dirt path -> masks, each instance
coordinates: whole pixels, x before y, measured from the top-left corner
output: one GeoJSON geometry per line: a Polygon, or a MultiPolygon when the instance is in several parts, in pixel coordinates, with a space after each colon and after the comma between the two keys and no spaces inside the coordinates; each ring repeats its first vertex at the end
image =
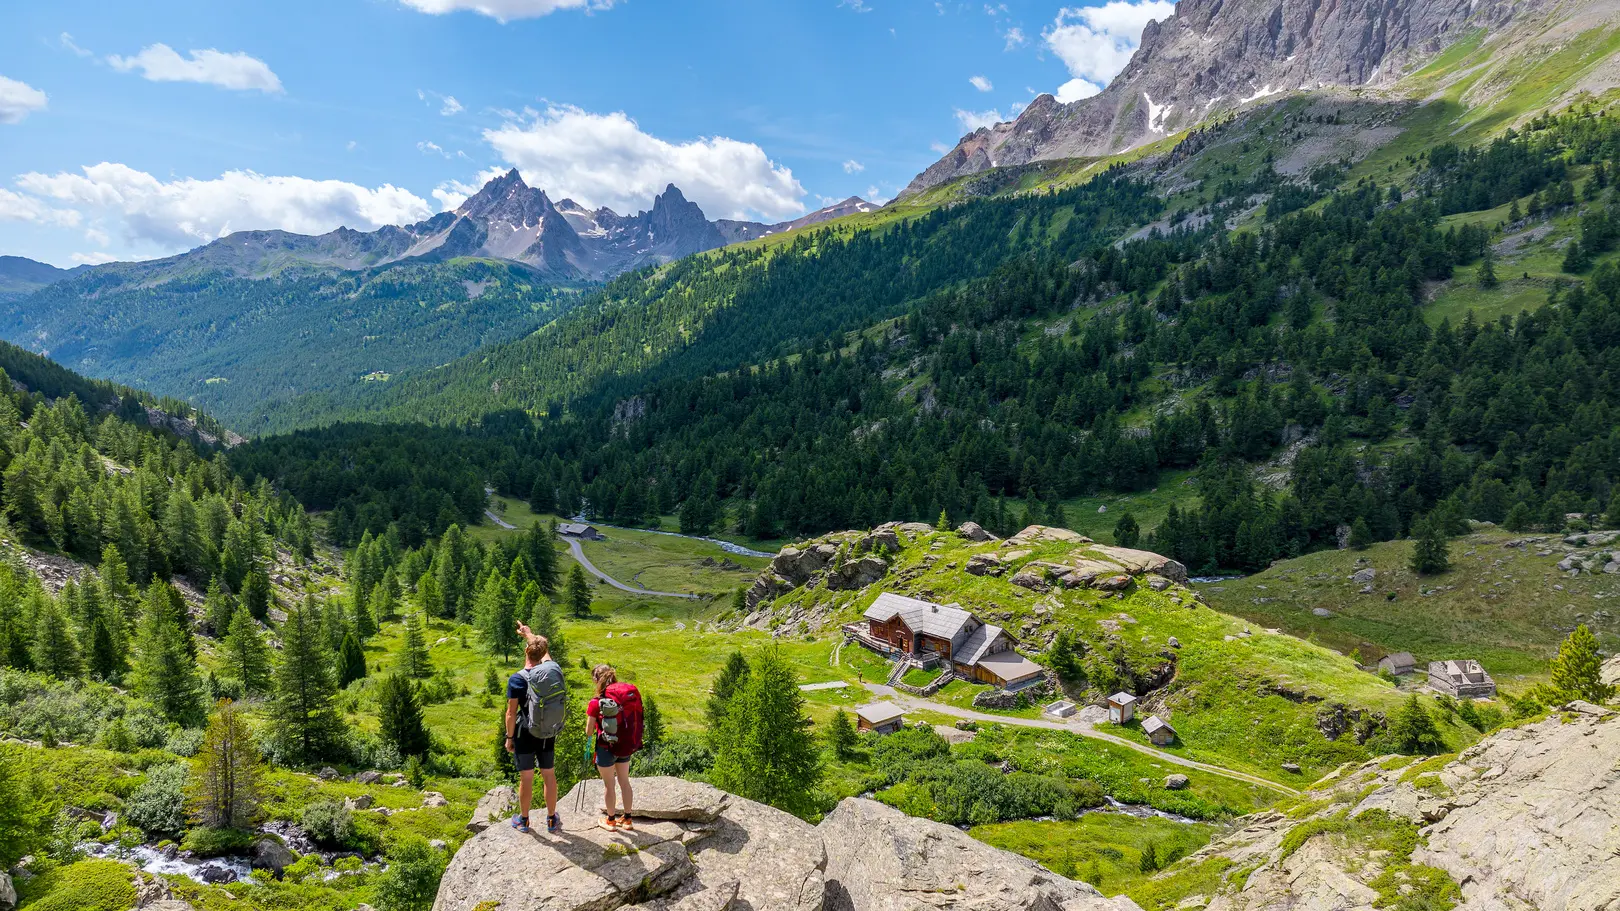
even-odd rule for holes
{"type": "Polygon", "coordinates": [[[515,530],[516,526],[508,523],[494,513],[493,511],[486,509],[483,513],[499,527],[506,530],[515,530]]]}
{"type": "Polygon", "coordinates": [[[586,571],[614,588],[633,594],[660,597],[666,597],[697,600],[698,596],[693,594],[655,591],[630,586],[609,576],[593,565],[585,555],[580,540],[564,537],[574,558],[586,571]]]}
{"type": "Polygon", "coordinates": [[[866,688],[874,694],[894,702],[909,710],[935,712],[978,722],[996,723],[1066,732],[1112,743],[1171,764],[1229,778],[1295,796],[1302,794],[1297,789],[1256,776],[1176,756],[1081,724],[995,715],[913,697],[883,684],[867,683],[866,688]]]}

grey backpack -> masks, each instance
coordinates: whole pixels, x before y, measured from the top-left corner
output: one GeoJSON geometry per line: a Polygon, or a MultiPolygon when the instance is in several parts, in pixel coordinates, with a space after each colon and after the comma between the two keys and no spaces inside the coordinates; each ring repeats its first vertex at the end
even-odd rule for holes
{"type": "Polygon", "coordinates": [[[531,737],[542,740],[554,738],[562,732],[566,723],[566,703],[567,691],[561,668],[555,661],[548,660],[523,672],[527,686],[525,704],[518,720],[518,726],[528,731],[531,737]]]}
{"type": "Polygon", "coordinates": [[[616,744],[618,740],[618,719],[621,709],[619,702],[604,694],[598,701],[598,705],[600,716],[600,734],[603,740],[610,744],[616,744]]]}

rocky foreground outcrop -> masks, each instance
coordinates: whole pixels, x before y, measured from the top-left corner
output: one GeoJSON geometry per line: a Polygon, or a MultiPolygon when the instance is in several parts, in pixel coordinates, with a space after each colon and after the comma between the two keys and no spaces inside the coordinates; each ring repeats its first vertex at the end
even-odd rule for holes
{"type": "Polygon", "coordinates": [[[818,828],[781,811],[699,784],[671,777],[635,780],[636,830],[610,833],[594,825],[602,791],[599,781],[581,783],[560,802],[565,828],[559,835],[521,834],[491,815],[507,813],[507,795],[493,793],[469,826],[481,831],[461,847],[444,874],[433,911],[612,911],[621,907],[658,911],[903,911],[934,909],[961,911],[1133,911],[1137,905],[1125,899],[1106,899],[1089,886],[1059,877],[1023,858],[979,843],[955,828],[909,817],[874,801],[845,799],[818,828]]]}
{"type": "Polygon", "coordinates": [[[1307,798],[1316,809],[1306,816],[1267,812],[1246,818],[1244,827],[1193,856],[1190,863],[1221,856],[1233,862],[1233,869],[1254,872],[1215,895],[1188,899],[1178,906],[1212,911],[1308,909],[1351,911],[1381,907],[1380,894],[1412,895],[1421,891],[1426,875],[1446,886],[1445,876],[1460,889],[1459,911],[1612,911],[1620,906],[1620,713],[1575,702],[1546,720],[1495,734],[1436,769],[1383,759],[1340,771],[1321,781],[1307,798]],[[1418,839],[1409,857],[1355,840],[1353,822],[1363,817],[1416,828],[1418,839]]]}

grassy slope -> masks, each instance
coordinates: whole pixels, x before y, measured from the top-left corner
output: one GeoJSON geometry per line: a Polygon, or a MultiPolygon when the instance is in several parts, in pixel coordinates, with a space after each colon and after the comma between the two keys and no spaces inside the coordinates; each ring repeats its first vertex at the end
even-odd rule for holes
{"type": "MultiPolygon", "coordinates": [[[[1159,594],[1137,584],[1119,598],[1086,589],[1039,594],[1008,583],[1016,567],[1003,578],[970,576],[961,569],[970,555],[994,545],[972,545],[950,532],[923,535],[893,558],[889,577],[871,588],[855,593],[800,587],[775,601],[776,609],[801,606],[852,619],[884,589],[962,606],[1019,635],[1029,620],[1041,631],[1067,627],[1095,651],[1116,643],[1133,668],[1144,670],[1161,662],[1170,636],[1179,639],[1179,668],[1174,681],[1149,704],[1168,717],[1182,738],[1170,750],[1189,757],[1293,783],[1301,778],[1279,771],[1280,762],[1293,761],[1302,765],[1304,781],[1362,753],[1353,743],[1329,743],[1314,728],[1316,705],[1296,703],[1280,695],[1261,695],[1279,688],[1380,711],[1390,711],[1402,695],[1337,652],[1284,634],[1252,629],[1239,618],[1197,605],[1189,591],[1175,588],[1159,594]]],[[[1061,559],[1072,546],[1048,543],[1037,548],[1024,560],[1061,559]]],[[[1472,739],[1472,733],[1451,728],[1446,734],[1460,743],[1472,739]]],[[[1127,727],[1120,732],[1146,743],[1139,731],[1127,727]]],[[[1022,632],[1025,642],[1041,641],[1022,632]]]]}
{"type": "Polygon", "coordinates": [[[1391,542],[1374,545],[1365,551],[1328,551],[1282,562],[1256,576],[1201,588],[1216,607],[1347,652],[1358,648],[1369,660],[1391,651],[1412,651],[1420,661],[1465,657],[1478,658],[1501,684],[1517,687],[1541,677],[1558,644],[1577,622],[1589,622],[1610,650],[1620,644],[1620,624],[1591,616],[1620,594],[1620,576],[1582,574],[1572,579],[1555,568],[1562,555],[1538,556],[1534,547],[1508,548],[1503,543],[1525,536],[1489,529],[1452,542],[1452,571],[1436,577],[1418,577],[1407,568],[1412,542],[1391,542]],[[1364,565],[1376,570],[1375,593],[1363,596],[1348,576],[1364,565]],[[1332,610],[1332,618],[1315,617],[1313,608],[1332,610]]]}

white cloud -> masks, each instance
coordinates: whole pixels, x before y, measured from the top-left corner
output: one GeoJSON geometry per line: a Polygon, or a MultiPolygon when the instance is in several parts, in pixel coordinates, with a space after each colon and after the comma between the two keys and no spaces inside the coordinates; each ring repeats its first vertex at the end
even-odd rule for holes
{"type": "Polygon", "coordinates": [[[845,173],[850,174],[858,173],[865,170],[865,166],[861,163],[852,159],[844,162],[842,166],[845,173]]]}
{"type": "Polygon", "coordinates": [[[937,141],[930,143],[930,149],[938,154],[943,155],[951,151],[952,147],[945,143],[937,141]]]}
{"type": "Polygon", "coordinates": [[[114,55],[107,58],[110,65],[123,72],[139,69],[146,80],[161,82],[189,82],[210,84],[233,90],[255,90],[278,95],[284,91],[280,79],[263,61],[241,52],[226,53],[214,49],[191,50],[189,59],[183,57],[169,46],[160,43],[145,47],[136,55],[129,57],[114,55]]]}
{"type": "Polygon", "coordinates": [[[59,37],[59,44],[65,49],[81,57],[86,57],[93,56],[93,52],[77,45],[70,33],[63,31],[59,37]]]}
{"type": "Polygon", "coordinates": [[[881,206],[887,203],[889,199],[878,186],[873,185],[868,188],[864,199],[868,202],[881,206]]]}
{"type": "Polygon", "coordinates": [[[448,95],[444,97],[440,113],[444,116],[452,116],[463,111],[465,107],[453,96],[448,95]]]}
{"type": "Polygon", "coordinates": [[[79,225],[81,218],[80,213],[70,209],[54,209],[37,199],[25,196],[0,188],[0,221],[16,221],[52,225],[60,227],[73,227],[79,225]]]}
{"type": "Polygon", "coordinates": [[[1126,66],[1139,44],[1142,31],[1149,21],[1162,20],[1174,14],[1175,4],[1170,0],[1111,0],[1101,6],[1061,9],[1053,24],[1042,33],[1046,45],[1065,65],[1073,78],[1059,90],[1059,100],[1072,101],[1095,94],[1126,66]]]}
{"type": "Polygon", "coordinates": [[[975,75],[968,80],[980,92],[990,92],[994,89],[991,81],[982,75],[975,75]]]}
{"type": "Polygon", "coordinates": [[[971,111],[958,108],[954,113],[963,130],[970,133],[982,128],[992,127],[996,124],[1007,119],[998,110],[992,109],[981,111],[971,111]]]}
{"type": "Polygon", "coordinates": [[[625,113],[594,114],[573,106],[553,105],[543,112],[530,112],[482,134],[501,157],[519,168],[528,184],[542,188],[554,198],[569,197],[589,206],[608,206],[622,213],[645,207],[672,182],[711,218],[739,218],[754,215],[775,219],[803,213],[806,191],[788,167],[774,163],[758,145],[718,136],[676,143],[647,134],[625,113]]]}
{"type": "Polygon", "coordinates": [[[118,256],[102,251],[85,253],[77,252],[71,254],[72,261],[82,264],[97,265],[118,261],[118,256]]]}
{"type": "Polygon", "coordinates": [[[421,12],[436,15],[440,15],[462,10],[472,11],[495,19],[503,23],[519,19],[542,17],[559,10],[580,9],[587,11],[609,9],[615,0],[401,0],[404,4],[421,12]]]}
{"type": "Polygon", "coordinates": [[[866,5],[864,0],[839,0],[839,6],[848,8],[858,13],[863,13],[870,12],[872,8],[866,5]]]}
{"type": "Polygon", "coordinates": [[[172,250],[188,248],[238,230],[280,229],[307,234],[324,233],[342,225],[363,230],[421,220],[432,213],[429,203],[408,191],[388,184],[373,189],[342,181],[263,175],[250,171],[230,171],[214,179],[187,178],[165,181],[117,162],[83,167],[82,172],[26,173],[15,184],[36,203],[47,199],[70,207],[75,218],[86,215],[115,221],[126,238],[172,250]]]}
{"type": "Polygon", "coordinates": [[[345,150],[351,152],[355,151],[358,147],[358,142],[355,140],[348,140],[345,145],[345,150]]]}
{"type": "Polygon", "coordinates": [[[47,94],[23,82],[0,76],[0,123],[13,124],[21,122],[28,114],[46,108],[48,100],[47,94]]]}
{"type": "Polygon", "coordinates": [[[1026,43],[1028,39],[1022,29],[1018,27],[1014,27],[1007,30],[1004,34],[1004,50],[1009,52],[1020,47],[1026,43]]]}
{"type": "Polygon", "coordinates": [[[1068,103],[1086,98],[1098,94],[1102,91],[1102,87],[1082,78],[1074,78],[1064,83],[1055,94],[1056,99],[1062,103],[1068,103]]]}
{"type": "Polygon", "coordinates": [[[446,158],[451,157],[442,147],[433,142],[424,140],[415,144],[419,151],[425,154],[435,154],[446,158]]]}

